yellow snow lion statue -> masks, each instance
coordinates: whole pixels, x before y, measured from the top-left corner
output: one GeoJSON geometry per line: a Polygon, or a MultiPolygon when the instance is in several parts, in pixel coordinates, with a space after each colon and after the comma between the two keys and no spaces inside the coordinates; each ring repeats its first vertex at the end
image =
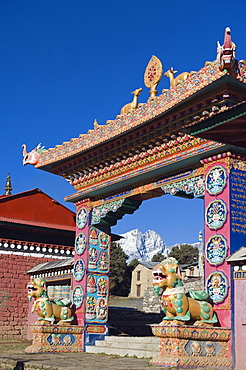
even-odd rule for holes
{"type": "Polygon", "coordinates": [[[175,258],[169,257],[161,262],[153,268],[153,282],[155,294],[161,296],[162,306],[165,316],[160,325],[181,325],[194,323],[194,325],[205,326],[211,326],[217,322],[217,317],[213,310],[212,305],[207,301],[209,297],[207,292],[203,291],[189,291],[186,295],[183,285],[180,273],[180,270],[178,262],[175,258]]]}

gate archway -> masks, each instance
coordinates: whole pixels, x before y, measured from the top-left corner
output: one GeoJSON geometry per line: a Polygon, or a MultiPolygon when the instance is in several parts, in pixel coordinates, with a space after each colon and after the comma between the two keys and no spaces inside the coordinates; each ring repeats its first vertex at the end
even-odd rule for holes
{"type": "Polygon", "coordinates": [[[160,196],[166,193],[179,195],[204,197],[205,206],[204,223],[206,286],[212,298],[222,326],[231,327],[233,323],[230,268],[225,261],[227,256],[245,244],[245,209],[246,196],[244,188],[246,180],[245,144],[246,128],[246,62],[236,62],[233,52],[217,61],[207,64],[197,72],[190,74],[187,79],[156,96],[154,84],[151,88],[151,97],[148,102],[100,126],[95,122],[94,129],[85,134],[46,151],[32,153],[35,160],[30,162],[38,168],[63,177],[74,187],[75,192],[65,197],[67,201],[75,203],[77,208],[77,226],[76,233],[73,293],[76,298],[78,323],[85,326],[86,336],[103,335],[107,333],[107,304],[109,261],[110,227],[126,214],[131,214],[147,199],[160,196]]]}

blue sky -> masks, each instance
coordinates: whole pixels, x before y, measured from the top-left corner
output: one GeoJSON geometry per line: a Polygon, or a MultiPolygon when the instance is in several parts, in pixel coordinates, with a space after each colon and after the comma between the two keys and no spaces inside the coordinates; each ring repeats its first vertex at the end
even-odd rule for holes
{"type": "MultiPolygon", "coordinates": [[[[148,98],[148,89],[144,86],[143,77],[145,69],[151,56],[155,55],[162,61],[164,71],[172,66],[180,72],[200,69],[207,60],[214,60],[216,56],[216,41],[223,42],[225,26],[231,27],[233,40],[237,46],[237,59],[246,59],[245,17],[246,3],[241,1],[182,1],[168,2],[161,0],[151,2],[146,0],[102,1],[95,0],[90,2],[74,0],[0,0],[0,119],[1,125],[0,148],[0,195],[4,192],[5,181],[8,173],[11,173],[14,194],[37,187],[64,204],[63,197],[75,191],[63,178],[36,169],[29,165],[23,168],[21,144],[26,143],[29,151],[41,142],[47,149],[93,129],[94,118],[102,125],[108,119],[114,119],[124,104],[130,102],[132,98],[131,91],[143,86],[143,91],[140,96],[140,102],[145,102],[148,98]]],[[[199,230],[203,228],[203,202],[197,199],[190,201],[169,196],[144,202],[140,209],[132,216],[125,216],[112,231],[122,233],[138,227],[144,233],[148,228],[157,231],[168,245],[180,242],[196,242],[199,230]]],[[[157,91],[170,87],[167,77],[163,77],[157,91]]],[[[71,209],[75,209],[73,205],[66,204],[71,209]]]]}

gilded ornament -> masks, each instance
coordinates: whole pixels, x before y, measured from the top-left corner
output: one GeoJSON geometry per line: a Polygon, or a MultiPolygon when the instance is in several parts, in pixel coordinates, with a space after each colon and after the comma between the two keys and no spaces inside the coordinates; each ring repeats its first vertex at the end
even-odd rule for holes
{"type": "Polygon", "coordinates": [[[150,60],[146,68],[144,76],[144,82],[146,87],[150,88],[149,94],[151,99],[155,98],[157,94],[157,92],[156,88],[160,81],[162,77],[163,70],[161,61],[155,56],[153,55],[150,60]]]}
{"type": "Polygon", "coordinates": [[[174,71],[173,67],[172,66],[169,70],[164,73],[164,76],[168,77],[170,80],[170,88],[174,87],[180,83],[186,80],[191,74],[195,73],[194,71],[190,72],[184,72],[180,74],[176,77],[173,76],[179,71],[174,71]]]}
{"type": "MultiPolygon", "coordinates": [[[[134,91],[130,92],[134,95],[133,98],[132,102],[129,103],[125,105],[121,108],[120,115],[122,115],[126,113],[130,112],[134,110],[138,107],[138,98],[141,93],[142,89],[143,88],[139,88],[134,91]]],[[[119,117],[118,115],[117,117],[119,117]]]]}

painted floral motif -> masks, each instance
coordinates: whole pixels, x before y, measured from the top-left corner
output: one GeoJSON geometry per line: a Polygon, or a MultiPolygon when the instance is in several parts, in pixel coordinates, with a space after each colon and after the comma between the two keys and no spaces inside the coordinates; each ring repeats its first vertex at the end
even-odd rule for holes
{"type": "Polygon", "coordinates": [[[224,224],[226,220],[227,212],[226,204],[221,200],[216,200],[211,202],[208,206],[206,210],[206,223],[209,228],[215,230],[221,228],[224,224]]]}
{"type": "Polygon", "coordinates": [[[218,304],[219,303],[223,302],[227,296],[228,292],[228,281],[226,276],[223,272],[219,271],[215,271],[208,276],[206,283],[207,290],[210,297],[213,301],[213,302],[218,304]]]}
{"type": "Polygon", "coordinates": [[[208,242],[207,242],[205,250],[206,258],[210,265],[215,265],[215,266],[219,265],[223,263],[227,255],[227,242],[225,238],[223,236],[219,235],[215,235],[211,237],[210,238],[208,242]]]}
{"type": "Polygon", "coordinates": [[[58,345],[60,341],[61,334],[51,334],[50,339],[50,344],[53,345],[58,345]]]}
{"type": "Polygon", "coordinates": [[[81,233],[77,235],[75,242],[75,250],[78,255],[84,254],[82,253],[85,251],[86,243],[86,237],[85,233],[81,233]]]}
{"type": "Polygon", "coordinates": [[[90,229],[89,240],[90,243],[94,245],[97,245],[98,243],[98,235],[99,233],[97,228],[92,226],[90,229]]]}
{"type": "Polygon", "coordinates": [[[210,169],[206,177],[206,188],[207,192],[211,195],[216,195],[221,193],[225,187],[226,185],[226,170],[221,166],[214,166],[214,167],[210,169]]]}
{"type": "Polygon", "coordinates": [[[203,176],[196,176],[191,178],[182,180],[181,181],[162,186],[161,185],[161,189],[166,193],[170,193],[168,194],[174,195],[178,192],[181,191],[185,192],[187,194],[192,194],[196,197],[199,197],[204,195],[204,181],[203,176]]]}
{"type": "Polygon", "coordinates": [[[72,339],[70,335],[65,335],[63,338],[63,343],[66,345],[71,345],[72,343],[72,339]]]}
{"type": "Polygon", "coordinates": [[[101,205],[97,207],[94,207],[92,211],[92,224],[96,224],[100,223],[101,218],[105,217],[106,216],[108,212],[116,212],[122,205],[125,199],[119,199],[121,200],[116,200],[106,204],[101,205]]]}
{"type": "Polygon", "coordinates": [[[73,271],[74,279],[77,281],[81,281],[84,275],[85,271],[84,261],[81,259],[79,259],[75,262],[74,267],[74,273],[73,271]]]}
{"type": "Polygon", "coordinates": [[[86,208],[84,207],[82,207],[78,212],[76,218],[76,223],[78,228],[80,229],[84,228],[87,222],[88,217],[88,213],[86,208]]]}
{"type": "Polygon", "coordinates": [[[73,303],[77,309],[82,305],[84,298],[84,293],[83,288],[79,285],[78,285],[74,288],[73,295],[73,299],[72,297],[73,303]]]}

